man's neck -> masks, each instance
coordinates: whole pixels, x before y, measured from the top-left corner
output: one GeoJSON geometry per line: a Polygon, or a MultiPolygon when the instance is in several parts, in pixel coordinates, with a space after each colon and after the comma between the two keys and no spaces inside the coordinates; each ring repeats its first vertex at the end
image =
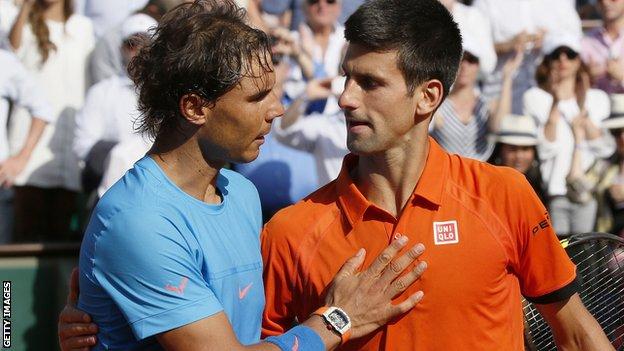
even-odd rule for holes
{"type": "Polygon", "coordinates": [[[200,149],[197,139],[193,138],[177,143],[169,141],[167,142],[162,141],[157,138],[152,148],[148,153],[160,167],[171,181],[187,194],[203,202],[211,204],[220,204],[222,200],[216,184],[219,171],[226,163],[212,161],[205,159],[200,149]]]}
{"type": "Polygon", "coordinates": [[[411,136],[411,140],[406,141],[402,148],[393,149],[380,154],[368,156],[361,156],[357,167],[354,171],[355,183],[363,195],[371,202],[398,218],[403,208],[411,196],[417,184],[424,169],[430,145],[429,144],[426,121],[423,121],[421,130],[415,130],[411,136]]]}
{"type": "Polygon", "coordinates": [[[605,21],[604,26],[605,30],[612,39],[617,39],[620,35],[621,32],[624,27],[624,16],[621,17],[610,21],[605,21]]]}

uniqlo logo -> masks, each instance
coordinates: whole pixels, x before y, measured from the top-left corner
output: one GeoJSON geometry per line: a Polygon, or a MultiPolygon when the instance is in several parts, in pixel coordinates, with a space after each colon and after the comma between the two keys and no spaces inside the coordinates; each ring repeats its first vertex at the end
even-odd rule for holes
{"type": "Polygon", "coordinates": [[[433,223],[434,239],[435,245],[441,245],[459,243],[459,235],[458,230],[457,221],[453,220],[454,221],[436,222],[433,223]]]}

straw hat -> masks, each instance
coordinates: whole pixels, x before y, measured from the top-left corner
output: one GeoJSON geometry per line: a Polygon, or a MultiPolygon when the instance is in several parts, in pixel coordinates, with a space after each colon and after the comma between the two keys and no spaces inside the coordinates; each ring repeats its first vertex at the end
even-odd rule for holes
{"type": "Polygon", "coordinates": [[[537,131],[536,123],[532,117],[524,115],[510,115],[505,116],[502,120],[501,119],[499,132],[497,134],[497,142],[511,145],[524,146],[533,146],[538,144],[537,131]]]}
{"type": "Polygon", "coordinates": [[[624,128],[624,94],[610,94],[611,106],[611,113],[609,117],[602,122],[602,127],[609,129],[617,129],[624,128]]]}

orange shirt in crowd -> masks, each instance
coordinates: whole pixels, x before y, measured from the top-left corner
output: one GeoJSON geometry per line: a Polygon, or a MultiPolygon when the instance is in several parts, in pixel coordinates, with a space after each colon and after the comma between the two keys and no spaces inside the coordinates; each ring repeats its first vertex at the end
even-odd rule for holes
{"type": "Polygon", "coordinates": [[[422,242],[427,248],[421,259],[427,261],[428,267],[421,279],[397,298],[397,302],[422,289],[425,297],[413,310],[367,337],[349,341],[342,350],[523,350],[523,320],[521,294],[541,302],[553,302],[570,296],[575,290],[575,268],[556,238],[545,209],[522,174],[508,168],[497,167],[447,153],[430,137],[428,158],[421,177],[405,207],[397,218],[368,201],[355,186],[348,173],[359,161],[355,155],[347,155],[338,178],[300,202],[277,213],[266,226],[262,236],[266,305],[263,317],[263,336],[281,334],[323,305],[324,290],[343,263],[362,247],[367,249],[365,268],[397,235],[407,235],[410,240],[407,247],[422,242]]]}

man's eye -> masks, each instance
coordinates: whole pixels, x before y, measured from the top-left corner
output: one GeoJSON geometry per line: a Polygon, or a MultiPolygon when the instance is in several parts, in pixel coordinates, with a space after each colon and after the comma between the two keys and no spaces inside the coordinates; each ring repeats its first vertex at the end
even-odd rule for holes
{"type": "Polygon", "coordinates": [[[367,77],[362,79],[361,84],[362,88],[367,89],[373,89],[377,87],[378,85],[378,83],[373,79],[369,77],[367,77]]]}

